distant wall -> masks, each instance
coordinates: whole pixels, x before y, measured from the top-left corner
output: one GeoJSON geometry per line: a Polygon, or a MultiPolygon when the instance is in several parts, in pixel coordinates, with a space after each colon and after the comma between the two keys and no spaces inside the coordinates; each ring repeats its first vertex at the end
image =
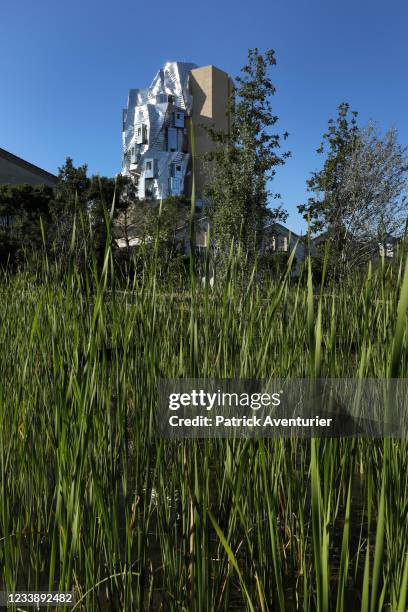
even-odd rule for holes
{"type": "Polygon", "coordinates": [[[53,186],[57,183],[57,177],[38,167],[0,148],[0,184],[21,184],[25,183],[34,185],[39,184],[45,184],[53,186]]]}

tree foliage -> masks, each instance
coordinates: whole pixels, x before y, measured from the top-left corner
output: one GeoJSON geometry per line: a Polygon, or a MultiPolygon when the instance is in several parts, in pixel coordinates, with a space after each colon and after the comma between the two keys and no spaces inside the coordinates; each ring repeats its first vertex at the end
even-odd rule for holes
{"type": "Polygon", "coordinates": [[[112,240],[110,229],[124,213],[136,200],[136,185],[126,177],[120,176],[113,178],[96,176],[88,177],[86,165],[76,167],[68,156],[65,162],[59,169],[58,182],[54,188],[44,185],[0,185],[0,217],[2,224],[0,231],[0,254],[3,264],[8,261],[20,262],[35,261],[37,255],[46,249],[48,257],[53,259],[63,268],[73,256],[80,265],[85,264],[88,257],[95,256],[98,262],[102,261],[108,237],[112,240]]]}
{"type": "Polygon", "coordinates": [[[122,251],[124,255],[128,250],[128,262],[133,254],[144,259],[150,258],[157,270],[158,276],[170,282],[170,278],[179,277],[186,273],[186,263],[185,248],[188,244],[189,226],[191,207],[190,201],[185,196],[172,196],[160,202],[156,201],[138,201],[121,216],[116,229],[118,239],[122,244],[122,251]]]}
{"type": "Polygon", "coordinates": [[[59,170],[59,180],[52,209],[52,223],[50,228],[51,242],[54,255],[60,259],[65,260],[74,252],[77,262],[85,260],[91,251],[96,257],[98,262],[102,261],[106,244],[113,241],[112,235],[108,236],[112,228],[125,211],[137,201],[136,184],[127,177],[120,175],[114,178],[95,175],[91,177],[87,177],[87,165],[75,167],[71,159],[67,158],[66,162],[59,170]]]}
{"type": "Polygon", "coordinates": [[[41,228],[41,219],[45,225],[49,222],[51,214],[51,207],[54,196],[53,188],[47,185],[11,184],[0,185],[0,264],[4,265],[7,263],[16,264],[26,258],[28,254],[41,248],[43,242],[41,228]]]}
{"type": "MultiPolygon", "coordinates": [[[[270,70],[276,63],[274,50],[267,50],[263,55],[256,48],[248,51],[248,63],[244,66],[233,87],[227,111],[230,116],[230,128],[228,132],[208,129],[209,134],[217,146],[207,157],[208,185],[206,192],[208,203],[207,209],[211,222],[213,239],[218,260],[225,258],[229,252],[231,240],[240,241],[244,252],[254,254],[261,241],[265,225],[270,221],[286,218],[286,214],[280,206],[269,208],[269,199],[268,182],[274,178],[277,167],[284,164],[289,152],[280,153],[281,135],[272,130],[279,118],[274,114],[271,100],[276,90],[270,77],[270,70]]],[[[280,194],[273,194],[274,199],[280,198],[280,194]]],[[[282,138],[288,137],[286,132],[282,138]]]]}
{"type": "Polygon", "coordinates": [[[314,194],[306,202],[297,208],[305,217],[310,219],[311,231],[325,233],[323,243],[329,241],[331,263],[343,272],[363,263],[378,254],[379,246],[401,235],[404,230],[408,210],[406,198],[408,162],[405,149],[398,143],[396,129],[391,129],[381,136],[373,122],[362,128],[357,125],[357,112],[350,112],[349,104],[343,103],[338,107],[338,115],[336,120],[331,119],[318,152],[326,155],[322,169],[313,173],[307,183],[308,191],[314,194]]]}

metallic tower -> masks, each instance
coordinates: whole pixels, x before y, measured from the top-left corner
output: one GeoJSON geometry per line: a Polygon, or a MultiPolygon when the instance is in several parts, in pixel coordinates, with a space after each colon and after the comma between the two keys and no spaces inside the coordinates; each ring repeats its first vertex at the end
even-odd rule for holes
{"type": "Polygon", "coordinates": [[[182,195],[190,156],[186,118],[192,113],[192,97],[189,91],[189,78],[191,70],[196,67],[193,63],[168,62],[156,75],[150,87],[146,89],[130,89],[127,108],[123,112],[123,127],[122,131],[123,147],[123,174],[136,176],[138,180],[138,194],[140,199],[158,199],[182,195]]]}

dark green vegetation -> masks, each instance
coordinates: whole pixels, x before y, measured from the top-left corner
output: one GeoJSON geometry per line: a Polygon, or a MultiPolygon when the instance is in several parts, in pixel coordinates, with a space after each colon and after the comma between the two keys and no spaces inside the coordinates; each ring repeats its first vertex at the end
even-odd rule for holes
{"type": "Polygon", "coordinates": [[[261,289],[250,279],[240,280],[239,258],[230,260],[225,284],[211,291],[191,274],[190,287],[183,294],[160,282],[153,260],[134,266],[141,272],[124,290],[114,279],[110,248],[106,250],[101,274],[94,265],[81,277],[73,262],[62,283],[54,279],[52,265],[33,275],[23,273],[1,279],[0,341],[0,589],[75,589],[78,602],[74,610],[190,610],[206,612],[216,610],[405,611],[408,573],[408,543],[406,534],[408,503],[408,457],[406,440],[240,440],[166,441],[155,436],[158,377],[255,377],[354,376],[367,377],[408,376],[407,329],[408,277],[401,263],[331,287],[314,296],[311,283],[292,284],[287,278],[261,289]]]}
{"type": "Polygon", "coordinates": [[[98,262],[102,261],[107,237],[106,222],[113,200],[116,206],[111,210],[113,223],[136,202],[135,185],[125,177],[110,178],[97,176],[88,177],[86,165],[75,167],[71,158],[67,157],[65,163],[59,168],[58,183],[54,189],[45,185],[0,185],[0,268],[7,267],[13,269],[29,265],[34,269],[41,264],[45,253],[49,261],[57,261],[62,268],[66,269],[74,246],[78,266],[82,268],[90,250],[97,255],[98,262]]]}
{"type": "MultiPolygon", "coordinates": [[[[82,275],[91,257],[95,257],[98,271],[102,270],[106,242],[110,245],[115,265],[126,276],[133,268],[135,247],[130,245],[136,236],[143,245],[144,256],[152,253],[158,239],[157,250],[153,258],[160,260],[155,270],[169,279],[177,278],[188,265],[184,252],[183,229],[187,237],[192,202],[184,196],[167,198],[161,202],[137,200],[137,184],[122,175],[113,178],[87,175],[87,165],[75,167],[69,156],[59,170],[58,183],[54,189],[45,185],[0,185],[0,270],[6,270],[10,273],[18,270],[35,271],[42,266],[45,257],[49,266],[55,264],[60,275],[65,273],[74,260],[78,270],[82,275]]],[[[204,214],[198,209],[194,215],[198,218],[204,214]]]]}
{"type": "Polygon", "coordinates": [[[307,184],[310,196],[306,204],[298,206],[299,212],[309,219],[312,233],[321,233],[322,242],[330,243],[330,269],[337,269],[337,274],[344,275],[364,265],[377,254],[379,243],[384,247],[403,235],[407,217],[408,163],[407,149],[398,143],[396,128],[392,128],[382,136],[373,122],[364,127],[357,126],[357,112],[350,112],[348,103],[341,103],[336,120],[330,119],[320,147],[317,152],[325,156],[321,170],[312,172],[307,184]]]}
{"type": "MultiPolygon", "coordinates": [[[[277,220],[284,221],[288,216],[281,206],[271,207],[269,187],[268,182],[274,178],[277,168],[284,164],[290,153],[280,151],[281,143],[289,136],[286,132],[282,134],[275,131],[278,118],[273,111],[272,100],[275,93],[275,88],[270,75],[271,68],[276,65],[275,51],[269,49],[263,54],[257,48],[249,50],[247,63],[236,78],[230,96],[228,112],[228,121],[229,129],[225,132],[214,129],[207,129],[212,139],[217,145],[216,149],[207,155],[208,163],[207,205],[206,209],[211,221],[212,231],[218,268],[226,268],[231,241],[239,239],[248,257],[252,262],[258,252],[266,225],[277,220]]],[[[280,199],[280,194],[275,193],[273,199],[280,199]]]]}

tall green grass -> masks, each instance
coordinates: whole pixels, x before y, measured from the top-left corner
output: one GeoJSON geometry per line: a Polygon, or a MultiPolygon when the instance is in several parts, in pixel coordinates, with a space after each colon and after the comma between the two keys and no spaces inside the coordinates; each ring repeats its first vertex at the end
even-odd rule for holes
{"type": "Polygon", "coordinates": [[[146,259],[136,278],[127,279],[125,290],[115,279],[109,248],[101,271],[91,264],[85,277],[72,265],[61,281],[49,265],[34,276],[23,273],[0,280],[0,589],[76,589],[76,610],[181,610],[344,611],[405,610],[408,574],[408,457],[406,440],[329,439],[302,441],[298,439],[169,441],[156,436],[157,379],[197,376],[255,378],[286,377],[408,377],[406,318],[408,287],[403,265],[370,269],[365,276],[316,289],[310,280],[291,281],[289,272],[279,281],[258,283],[255,274],[248,283],[232,250],[225,282],[214,289],[197,281],[192,264],[190,284],[182,291],[159,281],[156,259],[146,259]]]}

